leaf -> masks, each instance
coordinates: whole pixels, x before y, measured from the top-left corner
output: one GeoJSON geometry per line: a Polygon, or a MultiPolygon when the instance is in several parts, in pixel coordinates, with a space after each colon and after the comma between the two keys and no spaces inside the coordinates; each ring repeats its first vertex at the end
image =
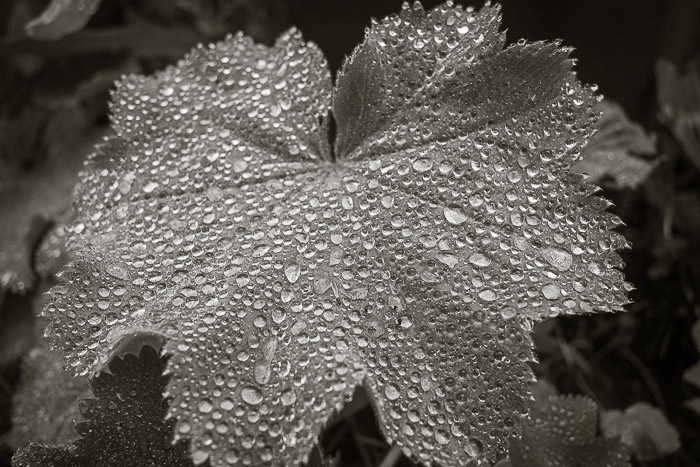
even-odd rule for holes
{"type": "Polygon", "coordinates": [[[168,339],[171,412],[178,420],[178,435],[191,436],[195,458],[208,456],[212,464],[295,465],[305,460],[327,418],[348,400],[357,384],[366,383],[386,437],[416,460],[452,466],[479,460],[489,464],[506,451],[508,437],[519,435],[518,420],[533,376],[527,362],[533,358],[529,333],[533,321],[557,315],[621,310],[627,298],[617,250],[627,244],[621,236],[608,230],[620,224],[579,175],[569,173],[596,121],[593,92],[577,82],[567,51],[552,43],[518,44],[505,48],[498,7],[488,6],[477,12],[448,4],[426,14],[418,3],[372,26],[366,38],[341,70],[335,91],[321,52],[292,29],[268,49],[240,35],[195,50],[183,60],[153,77],[131,76],[118,83],[112,106],[112,123],[117,133],[89,160],[76,193],[77,220],[66,230],[72,257],[44,312],[53,320],[48,332],[78,375],[97,371],[120,341],[141,333],[156,333],[168,339]],[[330,104],[338,124],[334,153],[327,142],[330,104]],[[227,419],[227,428],[217,429],[219,415],[227,419]]]}
{"type": "Polygon", "coordinates": [[[99,7],[101,0],[51,0],[50,2],[38,17],[34,18],[25,25],[25,30],[27,34],[34,39],[51,41],[59,39],[71,33],[81,30],[89,21],[99,7]]]}
{"type": "Polygon", "coordinates": [[[644,182],[656,165],[655,161],[650,161],[638,156],[649,156],[655,154],[656,150],[653,140],[647,135],[642,126],[628,119],[623,109],[616,103],[605,100],[597,105],[602,114],[596,125],[597,131],[583,150],[583,159],[572,167],[573,172],[589,174],[591,183],[600,183],[607,178],[612,179],[612,187],[619,189],[625,188],[634,189],[644,182]]]}
{"type": "Polygon", "coordinates": [[[550,396],[545,399],[539,399],[530,404],[530,415],[523,423],[522,439],[512,438],[509,451],[510,461],[513,467],[606,467],[629,466],[629,456],[619,440],[596,437],[598,408],[592,400],[582,396],[550,396]]]}
{"type": "Polygon", "coordinates": [[[688,158],[700,169],[700,74],[698,74],[697,64],[691,63],[685,73],[679,71],[673,63],[665,59],[660,59],[656,65],[657,94],[660,110],[660,119],[671,131],[683,149],[688,158]]]}
{"type": "Polygon", "coordinates": [[[64,361],[60,354],[48,350],[43,342],[30,351],[22,363],[22,373],[18,387],[13,397],[12,430],[9,441],[14,448],[26,446],[31,443],[52,444],[68,443],[77,437],[72,424],[81,418],[78,408],[78,399],[88,395],[88,380],[83,377],[75,378],[63,369],[64,361]]]}
{"type": "Polygon", "coordinates": [[[679,434],[675,427],[669,422],[663,412],[647,403],[641,402],[629,406],[625,411],[615,410],[603,411],[601,415],[601,430],[606,437],[619,437],[623,443],[627,446],[634,457],[641,461],[652,461],[676,451],[681,447],[679,434]]]}
{"type": "Polygon", "coordinates": [[[184,440],[172,445],[170,441],[175,421],[163,421],[167,411],[167,401],[161,396],[168,377],[162,376],[167,359],[159,356],[154,348],[146,345],[142,347],[138,356],[127,354],[123,358],[117,357],[109,363],[109,373],[103,371],[91,381],[91,387],[96,399],[82,400],[81,411],[86,420],[75,427],[81,436],[70,446],[45,446],[34,444],[25,449],[19,449],[12,461],[14,467],[53,466],[57,467],[82,466],[102,466],[119,467],[124,466],[183,467],[192,465],[187,444],[184,440]]]}

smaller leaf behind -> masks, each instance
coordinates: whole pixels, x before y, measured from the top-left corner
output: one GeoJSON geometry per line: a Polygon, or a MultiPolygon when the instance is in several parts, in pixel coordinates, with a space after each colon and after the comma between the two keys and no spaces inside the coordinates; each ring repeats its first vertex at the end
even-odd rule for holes
{"type": "Polygon", "coordinates": [[[189,450],[189,442],[185,439],[171,445],[174,420],[164,420],[169,402],[161,396],[169,378],[162,375],[168,358],[158,356],[157,350],[149,346],[143,346],[138,356],[128,354],[122,358],[116,357],[109,363],[109,372],[102,372],[91,381],[92,390],[96,398],[81,401],[80,411],[87,420],[76,425],[76,430],[82,437],[71,446],[45,446],[34,444],[17,452],[13,460],[14,467],[65,466],[90,466],[131,467],[135,466],[168,467],[184,467],[192,465],[189,450]]]}
{"type": "Polygon", "coordinates": [[[49,350],[43,338],[37,347],[31,350],[22,363],[22,374],[19,386],[13,398],[12,429],[9,441],[15,448],[27,446],[31,443],[54,444],[69,443],[78,437],[73,429],[73,422],[80,418],[77,400],[88,395],[88,380],[82,377],[74,378],[70,373],[63,370],[64,361],[60,353],[49,350]]]}
{"type": "Polygon", "coordinates": [[[509,451],[510,461],[513,467],[618,467],[629,466],[629,455],[618,439],[608,439],[596,437],[597,415],[597,406],[593,401],[583,396],[550,396],[530,403],[530,416],[522,422],[522,439],[512,438],[509,451]]]}

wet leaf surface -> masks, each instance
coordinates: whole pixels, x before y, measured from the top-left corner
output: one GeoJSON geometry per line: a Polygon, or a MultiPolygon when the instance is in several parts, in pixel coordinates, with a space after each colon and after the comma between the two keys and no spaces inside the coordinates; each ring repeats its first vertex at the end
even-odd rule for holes
{"type": "Polygon", "coordinates": [[[474,11],[446,5],[426,14],[418,3],[374,25],[341,70],[335,90],[320,51],[292,29],[268,49],[240,35],[195,50],[178,64],[152,77],[130,76],[119,82],[112,102],[112,124],[116,132],[89,160],[76,192],[77,219],[66,229],[72,260],[51,292],[45,314],[53,321],[48,331],[78,375],[96,372],[123,340],[140,333],[160,334],[168,340],[171,412],[178,420],[177,437],[192,437],[194,459],[220,465],[247,461],[257,465],[291,465],[305,460],[325,421],[365,381],[387,439],[419,461],[461,466],[472,459],[493,462],[506,451],[508,438],[516,435],[531,376],[532,323],[552,316],[621,310],[627,298],[617,249],[627,246],[623,237],[609,230],[620,224],[591,186],[569,170],[589,138],[596,118],[594,94],[576,80],[567,51],[555,44],[522,42],[506,48],[496,6],[474,11]],[[327,127],[331,106],[339,135],[331,152],[327,127]]]}

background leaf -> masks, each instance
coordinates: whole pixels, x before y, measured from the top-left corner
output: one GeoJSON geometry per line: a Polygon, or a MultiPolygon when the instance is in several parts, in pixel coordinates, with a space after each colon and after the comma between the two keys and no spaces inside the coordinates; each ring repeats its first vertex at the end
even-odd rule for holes
{"type": "Polygon", "coordinates": [[[509,451],[510,461],[513,467],[579,467],[629,466],[629,455],[619,440],[596,437],[598,408],[592,400],[581,396],[550,396],[546,398],[538,398],[529,405],[530,413],[523,421],[522,439],[512,438],[509,451]]]}
{"type": "Polygon", "coordinates": [[[78,31],[84,27],[100,6],[101,0],[51,0],[43,12],[25,25],[25,32],[32,38],[40,40],[55,40],[74,32],[78,31]]]}
{"type": "Polygon", "coordinates": [[[670,61],[662,58],[656,63],[657,93],[660,110],[660,119],[671,131],[690,159],[696,167],[700,168],[700,77],[698,73],[696,60],[689,62],[685,71],[681,71],[670,61]]]}
{"type": "Polygon", "coordinates": [[[161,395],[168,378],[162,375],[167,359],[159,356],[154,348],[144,345],[137,356],[128,353],[123,358],[117,357],[109,363],[109,372],[102,372],[92,380],[90,386],[96,398],[82,400],[80,410],[85,419],[75,427],[81,436],[71,446],[51,447],[36,444],[19,450],[12,461],[15,467],[36,467],[50,465],[58,467],[79,466],[146,466],[163,467],[192,466],[187,442],[181,441],[173,445],[171,441],[174,421],[163,421],[167,411],[167,402],[161,395]]]}
{"type": "Polygon", "coordinates": [[[657,152],[654,142],[640,125],[630,120],[618,104],[605,100],[598,104],[598,109],[602,112],[602,116],[596,125],[597,132],[583,150],[583,159],[572,167],[573,172],[589,174],[591,182],[599,184],[611,181],[612,187],[616,189],[630,188],[634,189],[644,182],[656,165],[655,161],[646,159],[657,152]]]}
{"type": "Polygon", "coordinates": [[[630,406],[623,411],[617,410],[609,410],[601,413],[601,431],[605,437],[617,437],[626,445],[633,456],[637,459],[644,461],[651,461],[672,453],[679,449],[681,445],[678,432],[668,421],[663,412],[647,403],[640,402],[630,406]]]}
{"type": "Polygon", "coordinates": [[[17,390],[14,396],[14,408],[12,416],[13,430],[10,434],[9,443],[15,447],[27,447],[30,443],[49,444],[68,444],[77,437],[73,424],[81,418],[78,408],[78,400],[88,395],[88,382],[86,378],[75,378],[63,369],[64,361],[60,354],[49,350],[43,340],[40,345],[31,350],[25,358],[22,365],[22,376],[17,390]]]}

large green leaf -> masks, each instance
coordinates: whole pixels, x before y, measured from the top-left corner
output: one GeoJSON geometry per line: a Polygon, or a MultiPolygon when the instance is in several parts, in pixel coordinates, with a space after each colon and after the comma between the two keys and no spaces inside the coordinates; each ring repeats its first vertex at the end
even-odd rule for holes
{"type": "Polygon", "coordinates": [[[346,402],[358,384],[366,383],[387,438],[417,460],[451,466],[476,461],[488,464],[505,455],[509,436],[517,436],[532,373],[527,364],[533,357],[529,332],[534,321],[557,315],[620,310],[627,299],[617,250],[626,240],[610,231],[620,220],[605,212],[608,202],[590,196],[596,189],[569,172],[597,119],[594,94],[576,80],[567,51],[552,43],[518,44],[505,48],[498,7],[487,6],[477,12],[448,4],[428,13],[418,3],[372,26],[366,38],[341,69],[335,91],[321,51],[290,30],[269,49],[239,35],[195,50],[178,64],[152,77],[130,76],[119,82],[111,107],[116,134],[89,160],[76,193],[77,220],[67,230],[72,259],[44,312],[53,319],[49,332],[78,375],[98,370],[121,341],[139,333],[156,333],[168,339],[171,412],[178,420],[178,436],[192,437],[195,459],[209,459],[212,465],[296,465],[304,460],[328,417],[346,402]],[[331,106],[338,124],[334,155],[329,146],[328,125],[331,106]]]}

